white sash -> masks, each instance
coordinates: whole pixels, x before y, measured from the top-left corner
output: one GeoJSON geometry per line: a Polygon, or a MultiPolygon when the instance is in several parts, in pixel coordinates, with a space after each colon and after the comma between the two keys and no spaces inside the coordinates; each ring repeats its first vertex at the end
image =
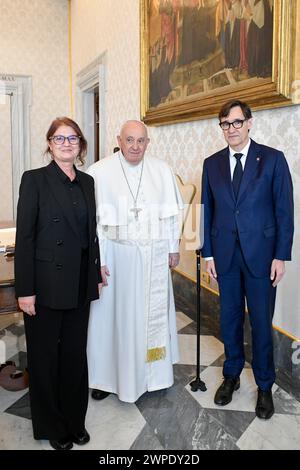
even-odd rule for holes
{"type": "Polygon", "coordinates": [[[166,358],[166,340],[168,332],[169,289],[168,240],[146,241],[121,240],[116,238],[115,233],[110,229],[106,234],[110,240],[120,244],[136,246],[140,253],[144,267],[145,305],[145,317],[147,349],[146,350],[146,362],[152,362],[166,358]]]}
{"type": "Polygon", "coordinates": [[[146,362],[152,362],[166,358],[166,340],[168,332],[168,318],[169,304],[168,306],[169,292],[168,286],[169,278],[168,253],[168,243],[165,239],[161,241],[154,241],[151,246],[152,248],[150,267],[148,270],[149,276],[149,282],[146,282],[147,289],[146,294],[146,305],[147,319],[146,323],[147,353],[146,362]]]}

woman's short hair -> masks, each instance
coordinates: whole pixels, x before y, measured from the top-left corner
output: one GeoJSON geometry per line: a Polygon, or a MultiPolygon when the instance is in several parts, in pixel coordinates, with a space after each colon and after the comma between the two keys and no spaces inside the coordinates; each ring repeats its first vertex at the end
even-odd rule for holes
{"type": "MultiPolygon", "coordinates": [[[[46,135],[46,138],[48,142],[53,135],[60,126],[66,126],[71,127],[74,131],[80,138],[79,146],[80,148],[77,158],[82,166],[84,163],[87,152],[87,142],[79,126],[76,122],[69,118],[64,116],[65,117],[57,117],[51,124],[46,135]]],[[[51,154],[49,146],[48,146],[44,154],[51,154]]]]}

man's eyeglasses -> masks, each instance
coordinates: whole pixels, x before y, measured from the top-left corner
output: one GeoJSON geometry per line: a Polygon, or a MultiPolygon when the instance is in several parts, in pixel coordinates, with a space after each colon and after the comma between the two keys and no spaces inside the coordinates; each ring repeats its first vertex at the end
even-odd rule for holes
{"type": "Polygon", "coordinates": [[[57,136],[50,137],[49,141],[50,140],[51,140],[57,145],[62,145],[64,144],[66,139],[67,139],[70,145],[76,145],[78,144],[80,140],[80,136],[74,135],[69,136],[55,135],[57,136]]]}
{"type": "Polygon", "coordinates": [[[247,119],[242,120],[238,119],[232,122],[226,121],[220,122],[219,125],[220,126],[222,130],[229,130],[231,125],[234,127],[232,128],[238,129],[242,128],[245,121],[247,121],[247,119]]]}

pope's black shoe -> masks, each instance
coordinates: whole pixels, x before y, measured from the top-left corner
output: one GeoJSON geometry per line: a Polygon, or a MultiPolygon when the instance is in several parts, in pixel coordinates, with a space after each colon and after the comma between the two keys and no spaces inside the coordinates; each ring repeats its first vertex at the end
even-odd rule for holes
{"type": "Polygon", "coordinates": [[[264,391],[258,388],[258,395],[256,409],[255,407],[256,416],[261,419],[270,419],[274,413],[274,406],[272,396],[272,392],[271,390],[267,391],[264,391]]]}
{"type": "Polygon", "coordinates": [[[93,389],[91,395],[93,399],[98,400],[102,400],[106,398],[110,393],[111,392],[108,392],[96,389],[93,389]]]}
{"type": "Polygon", "coordinates": [[[217,390],[214,399],[215,404],[222,406],[224,406],[231,402],[232,398],[233,392],[239,389],[240,385],[240,380],[238,376],[237,378],[231,377],[226,377],[228,378],[224,378],[224,380],[220,387],[217,390]]]}
{"type": "Polygon", "coordinates": [[[90,436],[85,428],[83,431],[75,434],[71,435],[71,438],[74,443],[78,445],[83,445],[89,442],[90,440],[90,436]]]}
{"type": "Polygon", "coordinates": [[[50,445],[56,450],[68,450],[72,449],[73,445],[73,444],[72,440],[68,437],[68,438],[57,440],[49,440],[50,445]]]}

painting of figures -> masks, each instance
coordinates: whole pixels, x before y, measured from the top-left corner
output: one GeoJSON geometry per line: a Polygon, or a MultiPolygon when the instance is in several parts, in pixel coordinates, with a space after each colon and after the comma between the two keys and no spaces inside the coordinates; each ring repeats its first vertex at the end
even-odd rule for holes
{"type": "MultiPolygon", "coordinates": [[[[227,98],[238,95],[242,99],[248,99],[253,107],[259,108],[276,106],[287,100],[288,96],[280,90],[283,80],[291,80],[292,60],[298,60],[293,43],[294,19],[299,8],[299,0],[286,1],[282,0],[141,0],[141,74],[142,116],[147,122],[157,124],[167,122],[200,118],[214,115],[216,107],[227,98]]],[[[285,81],[285,90],[289,84],[285,81]]]]}
{"type": "Polygon", "coordinates": [[[154,107],[160,104],[207,92],[214,89],[234,85],[241,81],[250,80],[254,78],[269,78],[272,74],[273,0],[151,0],[150,5],[150,51],[149,58],[150,106],[154,107]]]}

